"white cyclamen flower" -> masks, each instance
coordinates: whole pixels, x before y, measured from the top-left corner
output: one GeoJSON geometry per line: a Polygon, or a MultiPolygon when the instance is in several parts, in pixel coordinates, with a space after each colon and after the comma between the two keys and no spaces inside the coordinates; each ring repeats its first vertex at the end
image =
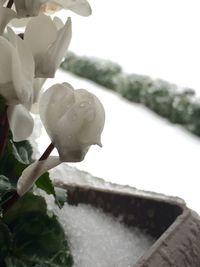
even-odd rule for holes
{"type": "Polygon", "coordinates": [[[33,127],[33,120],[29,112],[33,102],[33,89],[34,67],[34,62],[32,54],[24,41],[19,37],[8,27],[8,33],[9,41],[4,38],[5,37],[0,37],[0,80],[0,93],[7,101],[8,107],[7,111],[9,123],[13,136],[14,141],[20,141],[25,139],[31,134],[33,127]]]}
{"type": "Polygon", "coordinates": [[[57,149],[60,157],[50,157],[46,160],[36,162],[30,165],[22,174],[18,182],[17,189],[19,195],[22,195],[28,191],[39,176],[48,170],[63,162],[75,162],[82,161],[84,158],[91,145],[97,145],[101,146],[101,134],[103,130],[105,119],[105,112],[102,104],[96,96],[83,89],[74,90],[70,84],[65,83],[61,84],[57,84],[48,89],[41,97],[39,104],[39,108],[41,119],[50,138],[51,138],[52,142],[57,149]]]}
{"type": "MultiPolygon", "coordinates": [[[[17,14],[19,18],[25,17],[36,16],[38,15],[40,11],[45,10],[45,5],[49,4],[47,3],[52,3],[57,5],[62,8],[70,10],[80,15],[85,16],[89,16],[91,13],[91,8],[87,0],[14,0],[15,7],[17,14]]],[[[48,9],[48,7],[47,5],[47,9],[48,9]]]]}
{"type": "Polygon", "coordinates": [[[51,140],[57,149],[62,162],[75,162],[83,160],[90,146],[96,144],[101,146],[101,134],[104,126],[105,116],[104,108],[98,98],[94,95],[83,89],[74,90],[70,84],[65,83],[61,84],[57,84],[48,89],[41,97],[39,104],[39,110],[41,119],[48,134],[51,140]]]}
{"type": "Polygon", "coordinates": [[[37,113],[39,113],[38,102],[40,96],[43,92],[43,86],[45,82],[48,79],[44,78],[35,78],[33,84],[33,103],[31,109],[31,113],[39,114],[37,113]]]}
{"type": "Polygon", "coordinates": [[[70,43],[72,34],[71,23],[70,17],[62,28],[58,28],[57,23],[55,22],[58,18],[53,21],[47,16],[42,14],[37,17],[32,19],[31,19],[26,28],[24,35],[24,41],[27,42],[32,52],[35,62],[35,77],[48,78],[54,77],[54,75],[62,60],[67,50],[70,43]]]}

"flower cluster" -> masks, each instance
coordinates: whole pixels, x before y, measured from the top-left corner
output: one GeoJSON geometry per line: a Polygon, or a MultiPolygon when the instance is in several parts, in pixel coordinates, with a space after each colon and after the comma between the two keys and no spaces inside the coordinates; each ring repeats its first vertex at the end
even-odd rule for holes
{"type": "Polygon", "coordinates": [[[35,110],[35,106],[38,106],[38,111],[44,126],[52,142],[50,150],[37,161],[29,166],[22,174],[18,182],[17,189],[18,195],[22,195],[28,191],[36,180],[41,174],[62,162],[77,162],[83,160],[91,145],[101,145],[100,137],[104,126],[105,116],[104,108],[99,100],[96,96],[84,89],[74,89],[69,83],[55,84],[46,91],[42,93],[42,86],[47,78],[53,78],[70,44],[72,33],[72,23],[69,17],[65,24],[57,17],[51,18],[47,13],[61,9],[69,10],[83,16],[89,16],[91,13],[91,8],[87,0],[54,0],[53,2],[48,0],[0,0],[0,59],[1,63],[0,70],[0,94],[6,101],[6,113],[9,127],[12,133],[13,139],[16,142],[27,139],[33,131],[34,121],[31,113],[35,110]],[[13,27],[17,24],[26,25],[22,33],[16,34],[13,27]],[[54,147],[58,149],[59,157],[48,157],[54,147]]]}

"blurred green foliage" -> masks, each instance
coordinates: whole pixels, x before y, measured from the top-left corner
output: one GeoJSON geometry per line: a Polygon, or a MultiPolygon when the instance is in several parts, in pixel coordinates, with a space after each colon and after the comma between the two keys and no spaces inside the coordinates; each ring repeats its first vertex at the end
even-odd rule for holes
{"type": "Polygon", "coordinates": [[[195,135],[200,136],[200,100],[195,95],[194,89],[186,88],[181,88],[174,84],[172,84],[163,80],[153,79],[145,75],[129,74],[124,73],[119,65],[110,61],[82,56],[78,56],[71,52],[69,52],[61,65],[61,68],[77,75],[93,81],[100,85],[119,93],[123,97],[132,102],[142,104],[154,112],[172,123],[180,125],[195,135]]]}
{"type": "Polygon", "coordinates": [[[61,68],[70,71],[75,74],[81,77],[83,77],[89,79],[110,89],[115,90],[116,86],[115,76],[116,76],[122,72],[121,67],[117,64],[113,63],[109,61],[105,61],[94,58],[82,57],[78,57],[74,54],[70,52],[69,52],[67,56],[67,59],[61,64],[61,68]]]}

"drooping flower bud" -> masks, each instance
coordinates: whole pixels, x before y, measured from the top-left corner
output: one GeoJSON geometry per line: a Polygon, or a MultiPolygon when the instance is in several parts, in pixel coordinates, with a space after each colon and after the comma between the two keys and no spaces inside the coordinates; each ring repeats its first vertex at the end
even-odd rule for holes
{"type": "Polygon", "coordinates": [[[90,146],[96,144],[101,146],[101,134],[104,126],[105,118],[105,114],[103,106],[97,97],[91,93],[83,89],[74,90],[70,84],[65,83],[61,84],[57,84],[48,89],[42,96],[39,103],[39,110],[41,118],[47,132],[58,151],[61,161],[72,162],[77,162],[83,160],[90,146]]]}

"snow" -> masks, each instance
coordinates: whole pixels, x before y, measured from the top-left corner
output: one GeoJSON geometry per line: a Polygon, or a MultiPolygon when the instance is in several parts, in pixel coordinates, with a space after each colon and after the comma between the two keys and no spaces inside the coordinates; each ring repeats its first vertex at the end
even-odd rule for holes
{"type": "Polygon", "coordinates": [[[127,228],[120,220],[113,217],[109,214],[106,214],[101,210],[88,205],[82,204],[75,206],[66,204],[58,213],[61,222],[69,239],[70,248],[74,259],[74,267],[102,267],[113,266],[117,267],[132,266],[144,253],[152,244],[154,240],[149,236],[143,233],[138,228],[127,228]]]}
{"type": "Polygon", "coordinates": [[[111,0],[103,0],[99,1],[93,0],[89,0],[93,10],[92,16],[85,18],[75,15],[71,12],[62,12],[61,15],[64,21],[68,15],[72,16],[73,36],[70,49],[78,54],[110,59],[119,63],[124,69],[127,72],[149,75],[154,78],[158,77],[182,86],[188,86],[196,89],[200,96],[200,81],[199,77],[200,67],[200,36],[199,32],[200,18],[199,14],[200,4],[199,0],[170,0],[166,1],[154,0],[125,0],[121,1],[111,0]]]}
{"type": "MultiPolygon", "coordinates": [[[[66,202],[61,210],[56,205],[53,197],[46,194],[41,190],[38,189],[37,193],[45,197],[50,214],[52,210],[58,217],[59,221],[63,227],[67,238],[74,261],[74,267],[105,267],[109,266],[122,267],[132,267],[139,259],[153,244],[157,240],[138,227],[134,227],[128,226],[123,223],[123,216],[114,217],[111,213],[107,212],[105,213],[102,209],[86,204],[70,205],[66,202]]],[[[107,182],[102,179],[95,177],[88,173],[65,164],[57,167],[51,170],[51,178],[57,183],[62,186],[62,184],[77,185],[87,187],[97,188],[137,195],[137,194],[151,197],[150,194],[143,192],[139,192],[133,188],[112,184],[107,182]]],[[[166,201],[166,197],[158,195],[159,200],[163,197],[166,201]]],[[[156,198],[156,194],[152,197],[156,198]]]]}
{"type": "MultiPolygon", "coordinates": [[[[69,48],[76,53],[110,59],[122,65],[125,71],[148,75],[154,78],[158,77],[182,86],[193,87],[200,96],[200,81],[199,77],[200,63],[200,48],[199,27],[200,23],[199,8],[199,1],[181,0],[170,0],[165,2],[158,0],[126,0],[122,1],[108,0],[97,1],[90,0],[93,11],[92,16],[85,18],[68,13],[72,17],[73,29],[73,38],[69,48]]],[[[53,83],[67,81],[77,88],[85,88],[96,94],[104,104],[106,111],[106,123],[102,138],[103,148],[93,146],[83,162],[71,165],[89,172],[96,176],[115,183],[132,186],[137,188],[181,197],[186,201],[189,207],[200,213],[199,191],[200,171],[199,165],[200,159],[200,144],[199,139],[186,132],[181,128],[171,124],[139,105],[132,104],[113,93],[107,91],[103,88],[60,71],[56,75],[55,81],[48,81],[46,87],[53,83]]],[[[43,132],[43,136],[39,141],[41,154],[50,142],[43,132]]],[[[66,13],[60,13],[66,21],[66,13]]]]}
{"type": "MultiPolygon", "coordinates": [[[[55,82],[70,82],[76,88],[84,88],[96,94],[102,102],[106,111],[106,122],[102,137],[103,149],[96,146],[92,146],[86,156],[85,160],[79,163],[69,165],[88,172],[97,177],[100,177],[107,181],[123,185],[128,185],[139,189],[161,193],[168,195],[177,196],[184,199],[189,207],[200,213],[199,194],[199,185],[200,173],[199,169],[200,149],[200,143],[199,139],[186,132],[181,128],[171,124],[139,105],[136,105],[126,101],[116,94],[108,91],[102,87],[59,70],[54,81],[50,80],[47,82],[46,87],[55,82]]],[[[43,153],[46,148],[49,144],[49,139],[43,130],[42,136],[38,140],[40,153],[43,153]]],[[[52,154],[57,155],[56,148],[52,154]]]]}

